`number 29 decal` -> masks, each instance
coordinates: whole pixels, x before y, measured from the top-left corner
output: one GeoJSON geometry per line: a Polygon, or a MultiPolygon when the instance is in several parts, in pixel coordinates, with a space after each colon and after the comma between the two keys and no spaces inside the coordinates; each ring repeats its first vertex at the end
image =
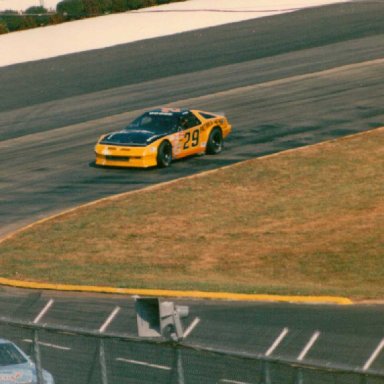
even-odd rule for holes
{"type": "Polygon", "coordinates": [[[186,140],[184,144],[183,149],[186,150],[190,148],[190,147],[194,147],[198,145],[199,143],[199,138],[200,130],[198,129],[195,130],[191,132],[191,131],[186,132],[185,136],[186,140]]]}

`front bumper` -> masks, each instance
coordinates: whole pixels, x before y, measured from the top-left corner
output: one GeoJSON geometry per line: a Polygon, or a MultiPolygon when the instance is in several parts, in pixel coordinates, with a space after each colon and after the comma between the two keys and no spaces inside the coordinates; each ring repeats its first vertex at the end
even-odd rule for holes
{"type": "Polygon", "coordinates": [[[156,147],[123,147],[97,144],[95,148],[96,161],[96,165],[102,166],[123,167],[128,167],[145,168],[152,167],[157,165],[157,151],[156,147]]]}

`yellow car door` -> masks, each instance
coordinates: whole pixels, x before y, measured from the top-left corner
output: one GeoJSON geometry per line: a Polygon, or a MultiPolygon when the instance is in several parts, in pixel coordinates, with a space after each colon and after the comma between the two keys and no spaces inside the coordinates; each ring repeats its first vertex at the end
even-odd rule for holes
{"type": "Polygon", "coordinates": [[[181,117],[180,127],[181,131],[180,140],[180,157],[191,155],[202,151],[201,142],[201,123],[197,117],[191,112],[189,113],[181,117]]]}

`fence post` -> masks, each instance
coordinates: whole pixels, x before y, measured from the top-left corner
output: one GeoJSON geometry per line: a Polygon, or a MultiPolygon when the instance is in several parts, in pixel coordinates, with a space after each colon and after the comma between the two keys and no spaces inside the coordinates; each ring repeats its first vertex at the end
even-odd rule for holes
{"type": "Polygon", "coordinates": [[[180,384],[185,384],[184,373],[182,361],[182,356],[180,348],[176,347],[177,361],[177,383],[180,384]]]}
{"type": "Polygon", "coordinates": [[[299,367],[294,370],[296,371],[294,383],[297,384],[302,384],[304,383],[302,369],[299,367]]]}
{"type": "Polygon", "coordinates": [[[367,375],[365,374],[360,374],[360,384],[367,384],[368,380],[367,382],[367,375]]]}
{"type": "Polygon", "coordinates": [[[107,373],[106,365],[105,352],[104,345],[104,341],[101,337],[99,345],[99,358],[101,373],[101,380],[102,384],[108,384],[107,373]]]}
{"type": "Polygon", "coordinates": [[[261,363],[261,375],[260,384],[271,384],[271,377],[269,367],[269,362],[267,361],[262,360],[261,363]]]}
{"type": "Polygon", "coordinates": [[[185,384],[185,379],[183,366],[182,357],[182,353],[180,348],[179,345],[173,344],[172,348],[174,352],[174,359],[172,364],[171,375],[170,383],[179,384],[185,384]]]}
{"type": "Polygon", "coordinates": [[[38,330],[34,328],[33,335],[33,344],[35,365],[37,381],[37,384],[44,384],[43,379],[42,367],[41,360],[41,356],[39,343],[38,336],[38,330]]]}

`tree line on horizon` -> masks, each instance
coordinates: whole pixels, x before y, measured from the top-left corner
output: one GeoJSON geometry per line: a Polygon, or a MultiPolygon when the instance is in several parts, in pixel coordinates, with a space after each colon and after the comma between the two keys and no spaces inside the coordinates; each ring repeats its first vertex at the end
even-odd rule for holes
{"type": "Polygon", "coordinates": [[[11,10],[0,11],[0,34],[6,33],[44,26],[57,24],[72,20],[76,20],[108,14],[128,11],[156,5],[160,5],[175,2],[186,1],[184,0],[63,0],[57,4],[55,11],[50,11],[42,6],[32,6],[22,12],[11,10]]]}

